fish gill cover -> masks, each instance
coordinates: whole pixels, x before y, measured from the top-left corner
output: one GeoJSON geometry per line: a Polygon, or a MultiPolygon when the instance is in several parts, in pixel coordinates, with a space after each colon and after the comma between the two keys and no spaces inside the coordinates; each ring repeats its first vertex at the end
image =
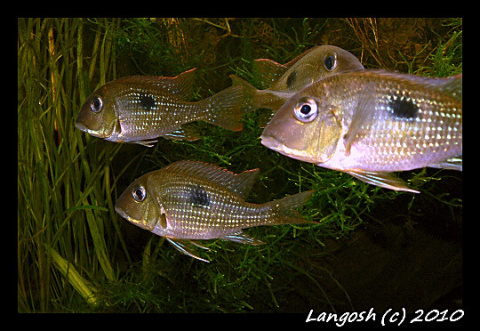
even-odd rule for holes
{"type": "MultiPolygon", "coordinates": [[[[354,54],[365,67],[433,77],[447,77],[462,73],[462,19],[426,18],[349,18],[345,19],[221,18],[50,19],[20,18],[18,24],[18,312],[293,312],[358,310],[371,307],[381,310],[395,304],[411,309],[461,305],[462,184],[461,173],[425,168],[399,174],[409,185],[421,191],[419,195],[382,189],[359,181],[349,175],[290,159],[266,148],[260,144],[262,109],[243,116],[243,130],[235,132],[201,122],[187,124],[201,136],[198,141],[177,141],[160,138],[153,148],[130,144],[116,144],[90,136],[75,128],[75,119],[82,104],[93,91],[108,82],[129,75],[147,75],[173,77],[194,67],[198,68],[190,101],[200,101],[232,85],[229,75],[233,74],[260,89],[267,88],[252,68],[255,59],[269,59],[283,65],[316,45],[335,45],[354,54]],[[141,175],[183,159],[207,162],[237,173],[248,169],[261,168],[247,201],[262,203],[309,190],[317,191],[301,211],[302,216],[319,224],[248,228],[248,234],[265,242],[262,246],[250,246],[217,240],[204,244],[211,250],[203,252],[213,263],[207,264],[182,255],[163,239],[132,225],[114,212],[115,200],[128,185],[141,175]]],[[[392,105],[398,116],[413,116],[415,109],[398,98],[392,105]]],[[[200,187],[192,187],[191,198],[201,206],[210,202],[200,187]]],[[[146,97],[139,101],[148,109],[154,104],[146,97]]]]}

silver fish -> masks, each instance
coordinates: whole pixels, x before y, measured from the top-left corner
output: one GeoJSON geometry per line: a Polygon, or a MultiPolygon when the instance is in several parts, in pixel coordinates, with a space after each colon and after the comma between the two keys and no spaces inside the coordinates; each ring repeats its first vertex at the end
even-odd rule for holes
{"type": "Polygon", "coordinates": [[[391,173],[397,171],[405,171],[426,166],[458,170],[462,170],[462,74],[449,78],[431,78],[391,72],[366,70],[340,74],[319,80],[300,91],[287,101],[274,117],[265,129],[261,137],[263,145],[287,156],[324,167],[348,173],[368,183],[390,189],[417,192],[391,173]]]}
{"type": "Polygon", "coordinates": [[[242,129],[241,117],[243,113],[241,107],[243,100],[242,87],[230,87],[206,99],[196,102],[189,102],[193,91],[192,87],[195,68],[174,77],[134,76],[124,77],[108,83],[99,88],[86,100],[76,120],[76,127],[96,137],[115,142],[131,142],[151,147],[159,136],[170,139],[195,141],[200,138],[200,134],[190,127],[182,125],[192,122],[202,120],[237,132],[242,129]]]}
{"type": "Polygon", "coordinates": [[[189,161],[178,161],[159,170],[150,172],[135,180],[122,194],[116,202],[115,210],[128,221],[159,236],[165,237],[177,249],[183,253],[205,262],[209,261],[194,254],[192,245],[205,248],[195,240],[219,239],[254,245],[263,244],[260,240],[249,237],[242,229],[264,225],[271,225],[301,223],[315,223],[302,218],[295,208],[299,208],[309,200],[314,191],[302,192],[282,199],[262,204],[249,203],[245,201],[259,169],[255,169],[236,174],[207,163],[189,161]]]}

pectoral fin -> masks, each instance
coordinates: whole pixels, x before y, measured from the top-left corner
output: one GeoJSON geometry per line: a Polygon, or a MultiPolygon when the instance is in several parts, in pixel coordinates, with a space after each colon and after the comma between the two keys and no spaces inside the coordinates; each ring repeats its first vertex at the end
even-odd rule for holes
{"type": "Polygon", "coordinates": [[[368,128],[374,117],[376,99],[375,101],[375,87],[373,83],[369,83],[364,87],[363,91],[359,97],[356,107],[355,107],[351,123],[349,127],[348,131],[344,137],[345,151],[347,157],[350,153],[350,150],[352,145],[368,128]]]}
{"type": "Polygon", "coordinates": [[[326,106],[323,117],[320,122],[321,124],[317,126],[317,131],[315,132],[316,140],[311,140],[316,142],[316,148],[317,154],[315,157],[317,162],[322,163],[327,162],[335,153],[337,149],[342,133],[342,125],[341,121],[337,115],[337,111],[334,107],[326,106]]]}
{"type": "Polygon", "coordinates": [[[207,260],[199,257],[200,256],[195,255],[193,251],[193,247],[189,247],[188,248],[189,244],[193,244],[198,247],[200,247],[204,249],[206,249],[207,248],[196,243],[194,243],[188,240],[174,240],[170,238],[166,238],[175,248],[184,254],[204,262],[208,263],[211,262],[207,260]]]}
{"type": "Polygon", "coordinates": [[[414,193],[420,193],[419,191],[409,188],[406,184],[401,178],[397,177],[391,173],[385,172],[362,171],[356,170],[349,170],[345,172],[367,183],[389,189],[393,190],[404,191],[414,193]]]}

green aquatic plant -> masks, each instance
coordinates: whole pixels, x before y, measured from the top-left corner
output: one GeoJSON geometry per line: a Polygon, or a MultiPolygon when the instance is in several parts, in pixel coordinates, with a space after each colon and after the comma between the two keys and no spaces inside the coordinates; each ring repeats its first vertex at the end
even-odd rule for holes
{"type": "Polygon", "coordinates": [[[97,29],[80,19],[19,19],[18,62],[18,246],[18,295],[19,311],[52,311],[65,309],[76,291],[89,303],[96,303],[94,286],[90,285],[98,279],[106,279],[112,281],[118,277],[112,255],[116,247],[125,248],[113,208],[112,195],[115,191],[115,182],[110,165],[120,146],[108,145],[100,148],[93,139],[85,138],[73,125],[78,107],[95,86],[113,78],[113,44],[109,36],[118,24],[114,19],[106,23],[107,29],[97,29]],[[85,47],[85,39],[88,35],[94,46],[85,47]]]}

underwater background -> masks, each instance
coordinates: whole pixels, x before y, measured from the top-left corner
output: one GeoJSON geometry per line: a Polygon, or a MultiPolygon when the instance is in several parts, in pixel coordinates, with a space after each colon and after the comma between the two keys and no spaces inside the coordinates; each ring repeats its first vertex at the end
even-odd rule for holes
{"type": "Polygon", "coordinates": [[[380,68],[425,76],[448,77],[462,72],[462,19],[458,18],[197,18],[61,19],[19,18],[18,23],[18,175],[17,286],[19,312],[294,312],[306,314],[311,310],[335,312],[403,307],[412,312],[420,308],[454,309],[462,306],[462,172],[425,168],[398,174],[411,186],[420,190],[420,194],[392,191],[366,184],[346,174],[287,158],[259,144],[261,110],[243,116],[244,129],[237,133],[200,122],[193,124],[202,131],[202,138],[194,143],[162,139],[152,148],[131,144],[117,144],[92,137],[75,128],[75,119],[84,101],[95,89],[109,81],[128,75],[174,76],[196,66],[195,100],[204,99],[231,85],[230,74],[234,74],[261,88],[252,71],[252,60],[264,57],[284,64],[313,46],[327,44],[338,46],[354,54],[367,69],[380,68]],[[134,226],[114,212],[115,200],[136,177],[183,159],[209,162],[237,173],[259,167],[260,173],[247,201],[261,203],[309,190],[317,191],[300,213],[307,219],[317,221],[318,225],[292,225],[251,228],[245,232],[267,243],[256,247],[218,240],[205,243],[211,250],[205,253],[211,263],[206,264],[181,254],[159,237],[134,226]]]}

